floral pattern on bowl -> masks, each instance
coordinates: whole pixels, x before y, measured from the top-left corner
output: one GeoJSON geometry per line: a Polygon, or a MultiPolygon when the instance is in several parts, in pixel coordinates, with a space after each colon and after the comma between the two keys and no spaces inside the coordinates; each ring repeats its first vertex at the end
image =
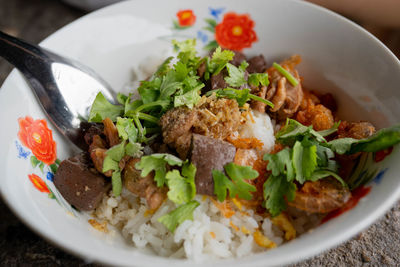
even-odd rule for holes
{"type": "MultiPolygon", "coordinates": [[[[248,54],[262,53],[269,59],[281,59],[291,53],[300,53],[306,59],[302,65],[306,85],[329,90],[342,89],[346,94],[338,95],[339,103],[352,98],[357,104],[344,111],[357,119],[368,118],[380,128],[398,120],[400,112],[398,105],[393,105],[399,96],[394,89],[399,82],[397,59],[376,39],[360,28],[331,12],[313,6],[304,1],[259,1],[256,6],[246,2],[224,1],[220,3],[226,7],[207,8],[218,4],[212,1],[183,3],[175,0],[169,2],[125,1],[89,15],[65,27],[40,44],[59,53],[75,58],[94,69],[115,88],[122,88],[123,83],[131,77],[130,67],[146,57],[166,50],[172,38],[197,38],[198,44],[210,51],[218,45],[215,35],[215,25],[222,23],[224,15],[233,11],[239,16],[246,12],[255,23],[253,28],[258,40],[243,49],[248,54]],[[174,27],[172,20],[178,22],[177,11],[191,9],[195,18],[194,23],[181,29],[174,27]],[[357,101],[360,96],[372,97],[373,101],[357,101]],[[385,81],[385,86],[379,85],[375,81],[385,81]],[[73,38],[76,42],[64,44],[73,38]],[[366,112],[357,113],[359,107],[366,112]],[[285,18],[285,23],[281,23],[282,14],[285,18]],[[318,64],[322,62],[331,64],[318,64]]],[[[134,264],[141,266],[185,266],[189,263],[170,259],[162,259],[133,250],[122,242],[103,242],[86,222],[65,215],[64,211],[55,201],[48,198],[48,193],[40,192],[27,175],[36,174],[63,205],[62,199],[50,178],[54,174],[48,165],[38,163],[35,167],[29,162],[33,153],[16,137],[19,130],[17,120],[28,115],[36,119],[45,116],[19,72],[13,71],[0,90],[0,102],[3,109],[2,121],[7,125],[0,135],[2,140],[1,191],[5,201],[19,217],[34,230],[61,247],[73,252],[90,261],[94,259],[107,265],[130,266],[134,264]]],[[[383,161],[372,164],[374,176],[367,186],[371,188],[367,197],[358,203],[356,208],[342,216],[317,228],[310,234],[278,249],[252,257],[210,263],[220,266],[237,265],[248,266],[285,265],[317,254],[339,244],[371,224],[389,208],[400,194],[398,178],[399,165],[395,164],[400,152],[399,147],[395,147],[393,154],[383,161]]],[[[53,132],[58,158],[63,159],[72,154],[69,146],[47,121],[48,126],[53,132]]],[[[66,210],[76,211],[65,203],[66,210]]],[[[79,219],[86,215],[82,212],[77,214],[79,219]]]]}
{"type": "MultiPolygon", "coordinates": [[[[225,9],[226,8],[221,8],[217,9],[209,7],[209,12],[212,18],[205,18],[204,21],[206,22],[207,26],[202,29],[197,31],[197,38],[207,45],[203,48],[207,50],[212,50],[219,46],[226,49],[237,51],[241,51],[246,48],[250,48],[254,42],[258,40],[257,34],[254,30],[255,23],[248,14],[238,14],[234,12],[228,12],[224,14],[222,21],[218,22],[225,9]],[[210,37],[208,36],[205,31],[209,32],[213,35],[210,37]],[[212,40],[207,43],[208,39],[212,40]]],[[[185,30],[195,25],[196,17],[192,10],[188,9],[186,10],[179,10],[176,15],[179,20],[173,20],[174,29],[179,30],[185,30]]]]}
{"type": "Polygon", "coordinates": [[[57,153],[56,151],[57,145],[53,138],[52,130],[50,130],[47,124],[47,121],[43,119],[37,119],[35,120],[29,116],[18,118],[19,131],[17,135],[19,140],[15,140],[16,147],[18,151],[18,158],[28,160],[28,156],[31,155],[29,159],[32,168],[32,172],[39,169],[41,173],[31,173],[27,175],[32,184],[39,192],[47,194],[50,199],[54,199],[69,212],[76,215],[76,210],[71,207],[62,197],[53,184],[53,178],[61,162],[57,157],[57,153]],[[25,150],[25,148],[29,149],[30,151],[25,150]],[[42,179],[40,176],[46,177],[42,179]]]}

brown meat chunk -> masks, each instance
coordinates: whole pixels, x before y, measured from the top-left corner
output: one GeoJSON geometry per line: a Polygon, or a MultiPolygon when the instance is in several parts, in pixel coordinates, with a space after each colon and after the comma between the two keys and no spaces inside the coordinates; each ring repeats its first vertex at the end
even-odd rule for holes
{"type": "MultiPolygon", "coordinates": [[[[92,143],[90,144],[88,152],[89,152],[91,158],[94,165],[94,166],[98,172],[103,173],[103,162],[106,156],[107,149],[106,148],[106,142],[98,135],[94,135],[92,139],[92,143]]],[[[111,177],[112,175],[112,171],[110,170],[103,174],[107,176],[107,177],[111,177]]]]}
{"type": "MultiPolygon", "coordinates": [[[[233,51],[235,55],[234,56],[232,60],[231,59],[230,63],[236,66],[239,66],[245,59],[246,61],[246,56],[242,53],[238,51],[233,51]]],[[[226,49],[221,49],[224,50],[226,49]]]]}
{"type": "Polygon", "coordinates": [[[191,110],[185,107],[178,107],[168,111],[161,117],[160,122],[164,142],[170,146],[176,149],[179,154],[181,158],[186,158],[190,146],[191,138],[191,129],[194,123],[197,119],[197,113],[195,109],[191,110]]]}
{"type": "Polygon", "coordinates": [[[88,130],[85,133],[84,138],[85,142],[89,145],[91,144],[95,135],[101,136],[102,135],[104,130],[104,126],[102,124],[92,123],[88,130]]]}
{"type": "Polygon", "coordinates": [[[291,202],[288,202],[289,206],[292,206],[310,213],[327,213],[337,209],[344,205],[351,197],[351,192],[346,188],[341,185],[338,181],[333,178],[327,178],[312,182],[306,182],[301,189],[296,191],[295,199],[291,202]]]}
{"type": "Polygon", "coordinates": [[[224,140],[239,128],[240,122],[241,114],[236,100],[226,99],[217,99],[213,96],[206,98],[204,96],[198,104],[198,106],[191,110],[185,107],[181,107],[175,108],[165,113],[160,120],[164,143],[168,144],[170,147],[175,148],[182,159],[186,158],[191,144],[192,133],[196,133],[215,138],[224,140]]]}
{"type": "MultiPolygon", "coordinates": [[[[266,104],[262,102],[254,100],[253,101],[252,99],[250,104],[252,109],[263,113],[265,112],[266,104]]],[[[267,87],[265,86],[261,86],[257,88],[255,89],[257,90],[252,90],[252,93],[264,99],[265,99],[267,90],[267,87]]]]}
{"type": "Polygon", "coordinates": [[[146,199],[148,205],[150,209],[157,209],[162,203],[166,199],[166,195],[167,189],[164,187],[157,187],[155,182],[153,173],[151,173],[145,177],[141,177],[141,171],[135,168],[135,164],[141,160],[136,158],[130,160],[125,166],[123,173],[124,185],[128,190],[137,195],[146,199]]]}
{"type": "Polygon", "coordinates": [[[263,55],[261,53],[260,55],[253,57],[248,61],[249,66],[247,67],[247,71],[250,73],[264,73],[267,69],[267,64],[263,55]]]}
{"type": "Polygon", "coordinates": [[[227,75],[226,71],[224,70],[215,75],[212,75],[211,78],[211,90],[221,89],[229,87],[225,80],[224,77],[228,76],[227,75]]]}
{"type": "Polygon", "coordinates": [[[270,110],[279,120],[284,120],[288,117],[292,117],[298,110],[302,102],[303,98],[303,91],[300,80],[300,77],[298,73],[294,68],[302,59],[296,55],[282,62],[281,61],[281,66],[291,73],[299,82],[297,86],[293,86],[290,82],[287,81],[285,77],[281,74],[273,67],[269,68],[267,72],[268,72],[270,80],[270,84],[267,91],[266,98],[267,99],[274,103],[275,107],[270,110]]]}
{"type": "Polygon", "coordinates": [[[212,170],[224,170],[224,165],[234,160],[236,150],[234,146],[227,142],[198,134],[193,134],[191,148],[191,161],[197,168],[195,179],[197,193],[211,196],[214,195],[214,184],[212,174],[212,170]]]}
{"type": "Polygon", "coordinates": [[[311,92],[307,90],[303,90],[303,94],[304,94],[301,105],[300,105],[299,109],[301,110],[305,110],[309,106],[320,104],[320,100],[319,99],[316,95],[311,92]]]}
{"type": "Polygon", "coordinates": [[[276,94],[275,94],[271,100],[275,107],[271,108],[271,112],[276,112],[280,110],[283,106],[285,104],[286,96],[287,98],[286,87],[286,79],[287,78],[284,77],[280,78],[277,84],[276,94]]]}
{"type": "Polygon", "coordinates": [[[116,127],[110,118],[107,118],[103,120],[104,128],[104,133],[107,139],[109,146],[112,147],[120,143],[118,132],[117,128],[116,127]]]}
{"type": "Polygon", "coordinates": [[[319,131],[329,129],[334,126],[334,119],[331,111],[324,106],[320,104],[316,105],[312,105],[308,106],[306,110],[299,111],[296,116],[296,120],[305,125],[312,125],[315,130],[319,131]]]}
{"type": "Polygon", "coordinates": [[[342,121],[338,129],[338,138],[344,138],[349,137],[347,138],[362,139],[367,138],[374,134],[376,130],[374,126],[371,123],[367,122],[352,122],[342,121]]]}
{"type": "Polygon", "coordinates": [[[201,63],[197,70],[197,75],[201,78],[202,78],[206,70],[206,63],[204,62],[202,63],[201,63]]]}
{"type": "Polygon", "coordinates": [[[92,167],[88,158],[87,154],[83,153],[79,155],[62,161],[54,177],[54,184],[66,201],[75,207],[80,210],[89,211],[94,209],[99,205],[102,198],[105,193],[108,192],[111,187],[110,181],[106,180],[104,176],[99,173],[92,167]]]}

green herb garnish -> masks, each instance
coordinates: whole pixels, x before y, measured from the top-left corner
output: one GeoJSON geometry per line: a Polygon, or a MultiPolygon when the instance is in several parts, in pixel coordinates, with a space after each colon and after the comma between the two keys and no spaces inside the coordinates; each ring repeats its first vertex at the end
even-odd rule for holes
{"type": "Polygon", "coordinates": [[[274,61],[273,66],[278,72],[279,72],[290,82],[293,87],[294,85],[294,87],[298,85],[299,81],[295,78],[294,77],[290,72],[285,69],[279,64],[275,62],[274,61]]]}
{"type": "Polygon", "coordinates": [[[269,85],[269,81],[268,74],[266,73],[253,73],[249,75],[248,80],[249,85],[256,87],[257,87],[260,85],[264,86],[268,86],[269,85]]]}
{"type": "Polygon", "coordinates": [[[247,83],[247,82],[245,78],[245,71],[248,65],[247,61],[243,61],[239,67],[237,67],[229,63],[225,64],[228,72],[228,76],[224,78],[225,80],[230,86],[235,87],[239,87],[247,83]]]}
{"type": "Polygon", "coordinates": [[[148,175],[151,171],[155,171],[154,179],[159,187],[163,186],[166,182],[167,164],[171,166],[182,166],[183,162],[182,160],[170,154],[158,153],[152,155],[144,156],[141,158],[140,162],[136,163],[135,168],[141,171],[141,176],[144,177],[148,175]]]}
{"type": "Polygon", "coordinates": [[[380,130],[373,135],[367,138],[358,140],[358,139],[349,138],[345,138],[337,139],[330,141],[327,145],[334,151],[339,154],[353,154],[359,152],[375,152],[383,150],[400,143],[400,123],[391,127],[380,130]]]}
{"type": "Polygon", "coordinates": [[[220,202],[223,202],[226,198],[228,190],[229,192],[229,197],[233,198],[237,197],[242,199],[251,200],[252,196],[251,192],[255,192],[256,188],[252,185],[248,184],[245,180],[252,180],[258,177],[259,173],[248,166],[243,166],[237,165],[233,163],[229,163],[224,166],[225,171],[230,178],[230,179],[222,172],[218,170],[213,170],[212,172],[214,183],[214,192],[220,202]]]}
{"type": "Polygon", "coordinates": [[[174,170],[170,171],[166,174],[166,178],[169,189],[167,194],[169,199],[178,205],[183,204],[188,202],[194,198],[196,194],[195,179],[196,168],[193,164],[185,163],[182,167],[182,176],[178,170],[174,170]]]}
{"type": "Polygon", "coordinates": [[[180,206],[174,210],[169,213],[164,215],[159,218],[158,217],[158,222],[164,224],[169,231],[174,232],[177,226],[183,222],[187,220],[193,220],[193,213],[196,208],[200,205],[197,201],[193,200],[181,206],[180,206]]]}

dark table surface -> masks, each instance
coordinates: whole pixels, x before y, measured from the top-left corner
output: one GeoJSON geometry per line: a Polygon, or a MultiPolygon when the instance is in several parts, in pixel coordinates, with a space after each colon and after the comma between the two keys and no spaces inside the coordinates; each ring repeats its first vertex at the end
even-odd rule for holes
{"type": "MultiPolygon", "coordinates": [[[[354,238],[333,249],[308,260],[292,265],[297,267],[310,266],[400,266],[400,203],[397,203],[383,218],[354,238]]],[[[65,252],[49,243],[24,225],[10,210],[1,199],[0,201],[0,266],[95,266],[65,252]]],[[[0,0],[0,30],[10,33],[35,43],[39,42],[47,36],[68,23],[83,15],[84,12],[71,8],[56,0],[0,0]]],[[[12,68],[8,63],[0,58],[0,84],[2,84],[12,68]]],[[[388,45],[397,52],[399,41],[399,36],[388,38],[393,42],[388,45]]],[[[385,31],[382,36],[386,38],[385,31]]]]}

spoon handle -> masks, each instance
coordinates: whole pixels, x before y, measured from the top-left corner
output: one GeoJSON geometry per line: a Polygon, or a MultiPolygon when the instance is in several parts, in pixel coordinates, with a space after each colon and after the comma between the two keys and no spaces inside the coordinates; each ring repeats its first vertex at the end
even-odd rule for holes
{"type": "Polygon", "coordinates": [[[35,45],[29,44],[21,40],[0,31],[0,56],[5,59],[23,73],[26,78],[30,79],[33,77],[43,77],[46,71],[48,64],[52,61],[49,57],[48,52],[39,47],[35,45]]]}

